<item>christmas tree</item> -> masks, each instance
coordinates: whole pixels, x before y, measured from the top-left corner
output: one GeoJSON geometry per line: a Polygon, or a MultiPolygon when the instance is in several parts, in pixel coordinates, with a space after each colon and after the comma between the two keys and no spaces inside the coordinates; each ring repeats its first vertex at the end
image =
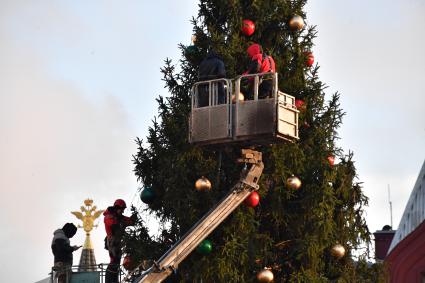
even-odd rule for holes
{"type": "Polygon", "coordinates": [[[188,119],[191,108],[190,91],[197,78],[199,64],[211,49],[223,57],[228,79],[244,73],[249,63],[246,53],[247,47],[254,42],[261,44],[265,52],[274,58],[279,76],[279,90],[296,97],[300,112],[300,139],[294,143],[276,144],[256,147],[263,153],[265,168],[259,184],[260,205],[253,207],[242,205],[208,237],[208,252],[194,252],[179,266],[176,274],[169,282],[212,282],[257,282],[256,274],[266,267],[271,268],[276,282],[369,282],[376,282],[381,271],[376,267],[370,268],[364,261],[355,260],[351,256],[356,249],[369,246],[371,236],[362,213],[367,200],[357,180],[352,153],[345,154],[336,144],[338,138],[337,131],[344,115],[339,103],[339,94],[335,93],[325,100],[325,86],[318,78],[319,66],[313,64],[313,41],[317,33],[314,26],[304,24],[306,15],[303,9],[307,1],[295,0],[254,1],[250,0],[229,1],[215,0],[200,0],[198,16],[192,20],[195,41],[190,46],[180,45],[182,58],[177,66],[167,59],[162,71],[170,96],[158,98],[159,116],[154,120],[146,141],[137,140],[139,148],[134,157],[136,177],[149,191],[148,211],[163,225],[154,238],[150,237],[146,225],[140,219],[126,239],[126,251],[135,263],[146,259],[157,259],[230,190],[238,179],[242,167],[234,163],[240,153],[241,145],[228,145],[212,149],[188,144],[188,119]],[[208,177],[213,187],[209,192],[200,192],[194,189],[194,182],[202,176],[208,177]],[[303,183],[297,190],[287,187],[287,179],[294,175],[303,183]],[[244,20],[256,26],[243,26],[244,20]]]}

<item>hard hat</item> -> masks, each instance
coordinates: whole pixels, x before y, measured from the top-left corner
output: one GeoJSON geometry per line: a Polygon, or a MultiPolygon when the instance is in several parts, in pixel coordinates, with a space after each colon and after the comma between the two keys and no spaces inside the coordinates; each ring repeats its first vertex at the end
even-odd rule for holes
{"type": "Polygon", "coordinates": [[[254,57],[254,56],[262,53],[262,47],[258,44],[255,43],[255,44],[250,45],[247,49],[247,53],[251,58],[254,57]]]}
{"type": "Polygon", "coordinates": [[[122,208],[126,208],[126,204],[124,200],[122,199],[118,199],[114,202],[114,206],[120,207],[122,208]]]}

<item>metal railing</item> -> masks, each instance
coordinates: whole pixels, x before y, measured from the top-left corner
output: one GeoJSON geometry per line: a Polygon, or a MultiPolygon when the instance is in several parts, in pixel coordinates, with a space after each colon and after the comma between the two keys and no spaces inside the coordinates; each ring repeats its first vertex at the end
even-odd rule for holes
{"type": "MultiPolygon", "coordinates": [[[[245,80],[247,80],[253,93],[253,100],[259,100],[259,93],[260,85],[264,82],[268,80],[272,80],[272,88],[271,97],[277,99],[278,89],[278,73],[274,72],[269,72],[267,73],[262,73],[242,75],[235,78],[235,94],[239,94],[241,91],[241,83],[245,80]]],[[[244,95],[249,97],[248,93],[244,93],[244,95]]],[[[236,100],[236,104],[239,102],[236,100]]]]}
{"type": "MultiPolygon", "coordinates": [[[[278,73],[272,72],[266,73],[250,74],[238,76],[234,79],[224,79],[226,78],[195,82],[192,88],[192,96],[191,103],[192,109],[196,108],[226,104],[232,102],[232,94],[238,95],[241,91],[241,83],[245,80],[247,80],[253,93],[253,100],[259,100],[259,90],[262,83],[268,80],[272,80],[272,88],[271,97],[277,99],[278,95],[278,73]],[[220,95],[220,90],[222,95],[225,100],[219,101],[220,95]],[[208,103],[199,103],[203,100],[208,103]],[[208,99],[204,99],[206,95],[208,95],[208,99]]],[[[244,93],[245,97],[250,96],[246,93],[244,93]]],[[[238,99],[236,99],[237,104],[238,99]]]]}
{"type": "MultiPolygon", "coordinates": [[[[53,283],[64,282],[68,283],[87,282],[94,282],[103,283],[105,282],[106,270],[109,264],[101,263],[102,264],[78,266],[80,265],[68,266],[56,266],[52,267],[50,274],[50,282],[53,283]],[[86,281],[81,281],[84,277],[86,281]]],[[[122,266],[119,266],[118,271],[118,277],[120,283],[121,280],[127,272],[122,266]]]]}
{"type": "Polygon", "coordinates": [[[201,81],[194,84],[192,88],[192,98],[191,103],[192,109],[196,108],[226,104],[230,101],[231,96],[232,84],[232,80],[223,78],[221,79],[217,79],[205,81],[201,81]],[[206,95],[208,95],[208,99],[204,99],[206,95]]]}
{"type": "Polygon", "coordinates": [[[205,113],[211,113],[219,109],[224,113],[222,117],[225,121],[227,129],[226,133],[222,135],[227,137],[231,135],[232,124],[230,124],[232,112],[231,97],[233,87],[232,86],[232,80],[223,78],[221,79],[217,79],[197,82],[192,86],[191,97],[191,109],[192,109],[189,121],[190,130],[189,133],[189,140],[191,141],[193,137],[192,127],[198,124],[195,123],[205,119],[205,115],[210,116],[205,113]]]}
{"type": "Polygon", "coordinates": [[[192,86],[191,113],[189,120],[189,142],[207,145],[238,141],[253,141],[261,138],[266,139],[276,137],[280,140],[289,140],[298,139],[298,111],[295,105],[295,98],[278,90],[278,72],[261,73],[242,75],[232,79],[221,79],[197,82],[192,86]],[[238,95],[243,93],[243,99],[238,95]]]}

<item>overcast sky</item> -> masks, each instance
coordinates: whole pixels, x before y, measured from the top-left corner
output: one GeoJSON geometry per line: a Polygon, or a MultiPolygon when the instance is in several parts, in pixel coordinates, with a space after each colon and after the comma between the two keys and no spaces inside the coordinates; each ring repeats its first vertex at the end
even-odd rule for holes
{"type": "MultiPolygon", "coordinates": [[[[51,233],[66,222],[76,221],[69,211],[78,210],[85,198],[92,197],[99,208],[106,208],[117,196],[140,205],[135,193],[138,185],[132,171],[131,155],[136,153],[135,137],[144,137],[156,111],[155,97],[165,93],[159,70],[166,57],[179,58],[178,43],[189,44],[192,30],[189,20],[197,12],[196,1],[47,1],[0,0],[0,190],[2,198],[0,225],[0,252],[0,282],[33,282],[46,277],[53,260],[50,249],[51,233]]],[[[371,231],[379,229],[390,221],[387,190],[390,184],[394,211],[394,227],[398,224],[408,197],[425,157],[425,118],[424,55],[425,3],[419,0],[365,1],[311,0],[307,8],[308,23],[318,26],[319,35],[313,50],[317,62],[321,65],[320,77],[329,87],[328,92],[341,91],[342,105],[347,114],[340,132],[340,145],[347,151],[354,151],[360,181],[364,182],[365,193],[370,197],[367,219],[371,231]]],[[[98,262],[107,262],[107,253],[102,248],[104,233],[102,225],[92,233],[98,262]]],[[[82,244],[85,234],[79,231],[72,243],[82,244]]],[[[76,253],[74,263],[78,262],[80,254],[76,253]]]]}

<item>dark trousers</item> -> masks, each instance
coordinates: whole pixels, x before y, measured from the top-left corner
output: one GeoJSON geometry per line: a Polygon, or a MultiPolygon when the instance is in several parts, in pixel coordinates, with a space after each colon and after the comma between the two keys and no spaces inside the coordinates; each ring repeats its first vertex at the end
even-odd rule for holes
{"type": "MultiPolygon", "coordinates": [[[[273,87],[273,81],[268,79],[266,80],[261,80],[263,81],[259,84],[258,95],[258,99],[262,99],[273,96],[272,95],[273,87]]],[[[241,90],[245,97],[245,100],[253,100],[254,98],[254,82],[251,81],[241,86],[241,90]]]]}
{"type": "MultiPolygon", "coordinates": [[[[196,107],[202,107],[209,106],[209,85],[207,84],[203,84],[198,86],[198,106],[196,107]]],[[[218,89],[218,104],[224,104],[226,101],[225,91],[224,87],[224,83],[220,82],[212,83],[212,87],[217,87],[218,89]]]]}
{"type": "Polygon", "coordinates": [[[259,93],[258,91],[259,97],[259,99],[262,99],[273,96],[272,95],[273,87],[273,81],[270,79],[266,79],[268,80],[263,80],[259,87],[259,93]]]}
{"type": "Polygon", "coordinates": [[[115,240],[115,242],[112,238],[107,240],[107,245],[109,253],[110,258],[110,262],[106,270],[105,283],[118,283],[119,281],[120,264],[122,255],[121,246],[119,245],[120,241],[115,240]]]}
{"type": "Polygon", "coordinates": [[[111,256],[111,260],[106,270],[105,283],[119,283],[119,279],[120,265],[121,258],[112,258],[111,256]]]}
{"type": "Polygon", "coordinates": [[[66,283],[70,282],[70,280],[72,272],[72,263],[70,263],[56,262],[53,269],[55,272],[55,279],[58,280],[53,282],[62,283],[66,283]]]}

